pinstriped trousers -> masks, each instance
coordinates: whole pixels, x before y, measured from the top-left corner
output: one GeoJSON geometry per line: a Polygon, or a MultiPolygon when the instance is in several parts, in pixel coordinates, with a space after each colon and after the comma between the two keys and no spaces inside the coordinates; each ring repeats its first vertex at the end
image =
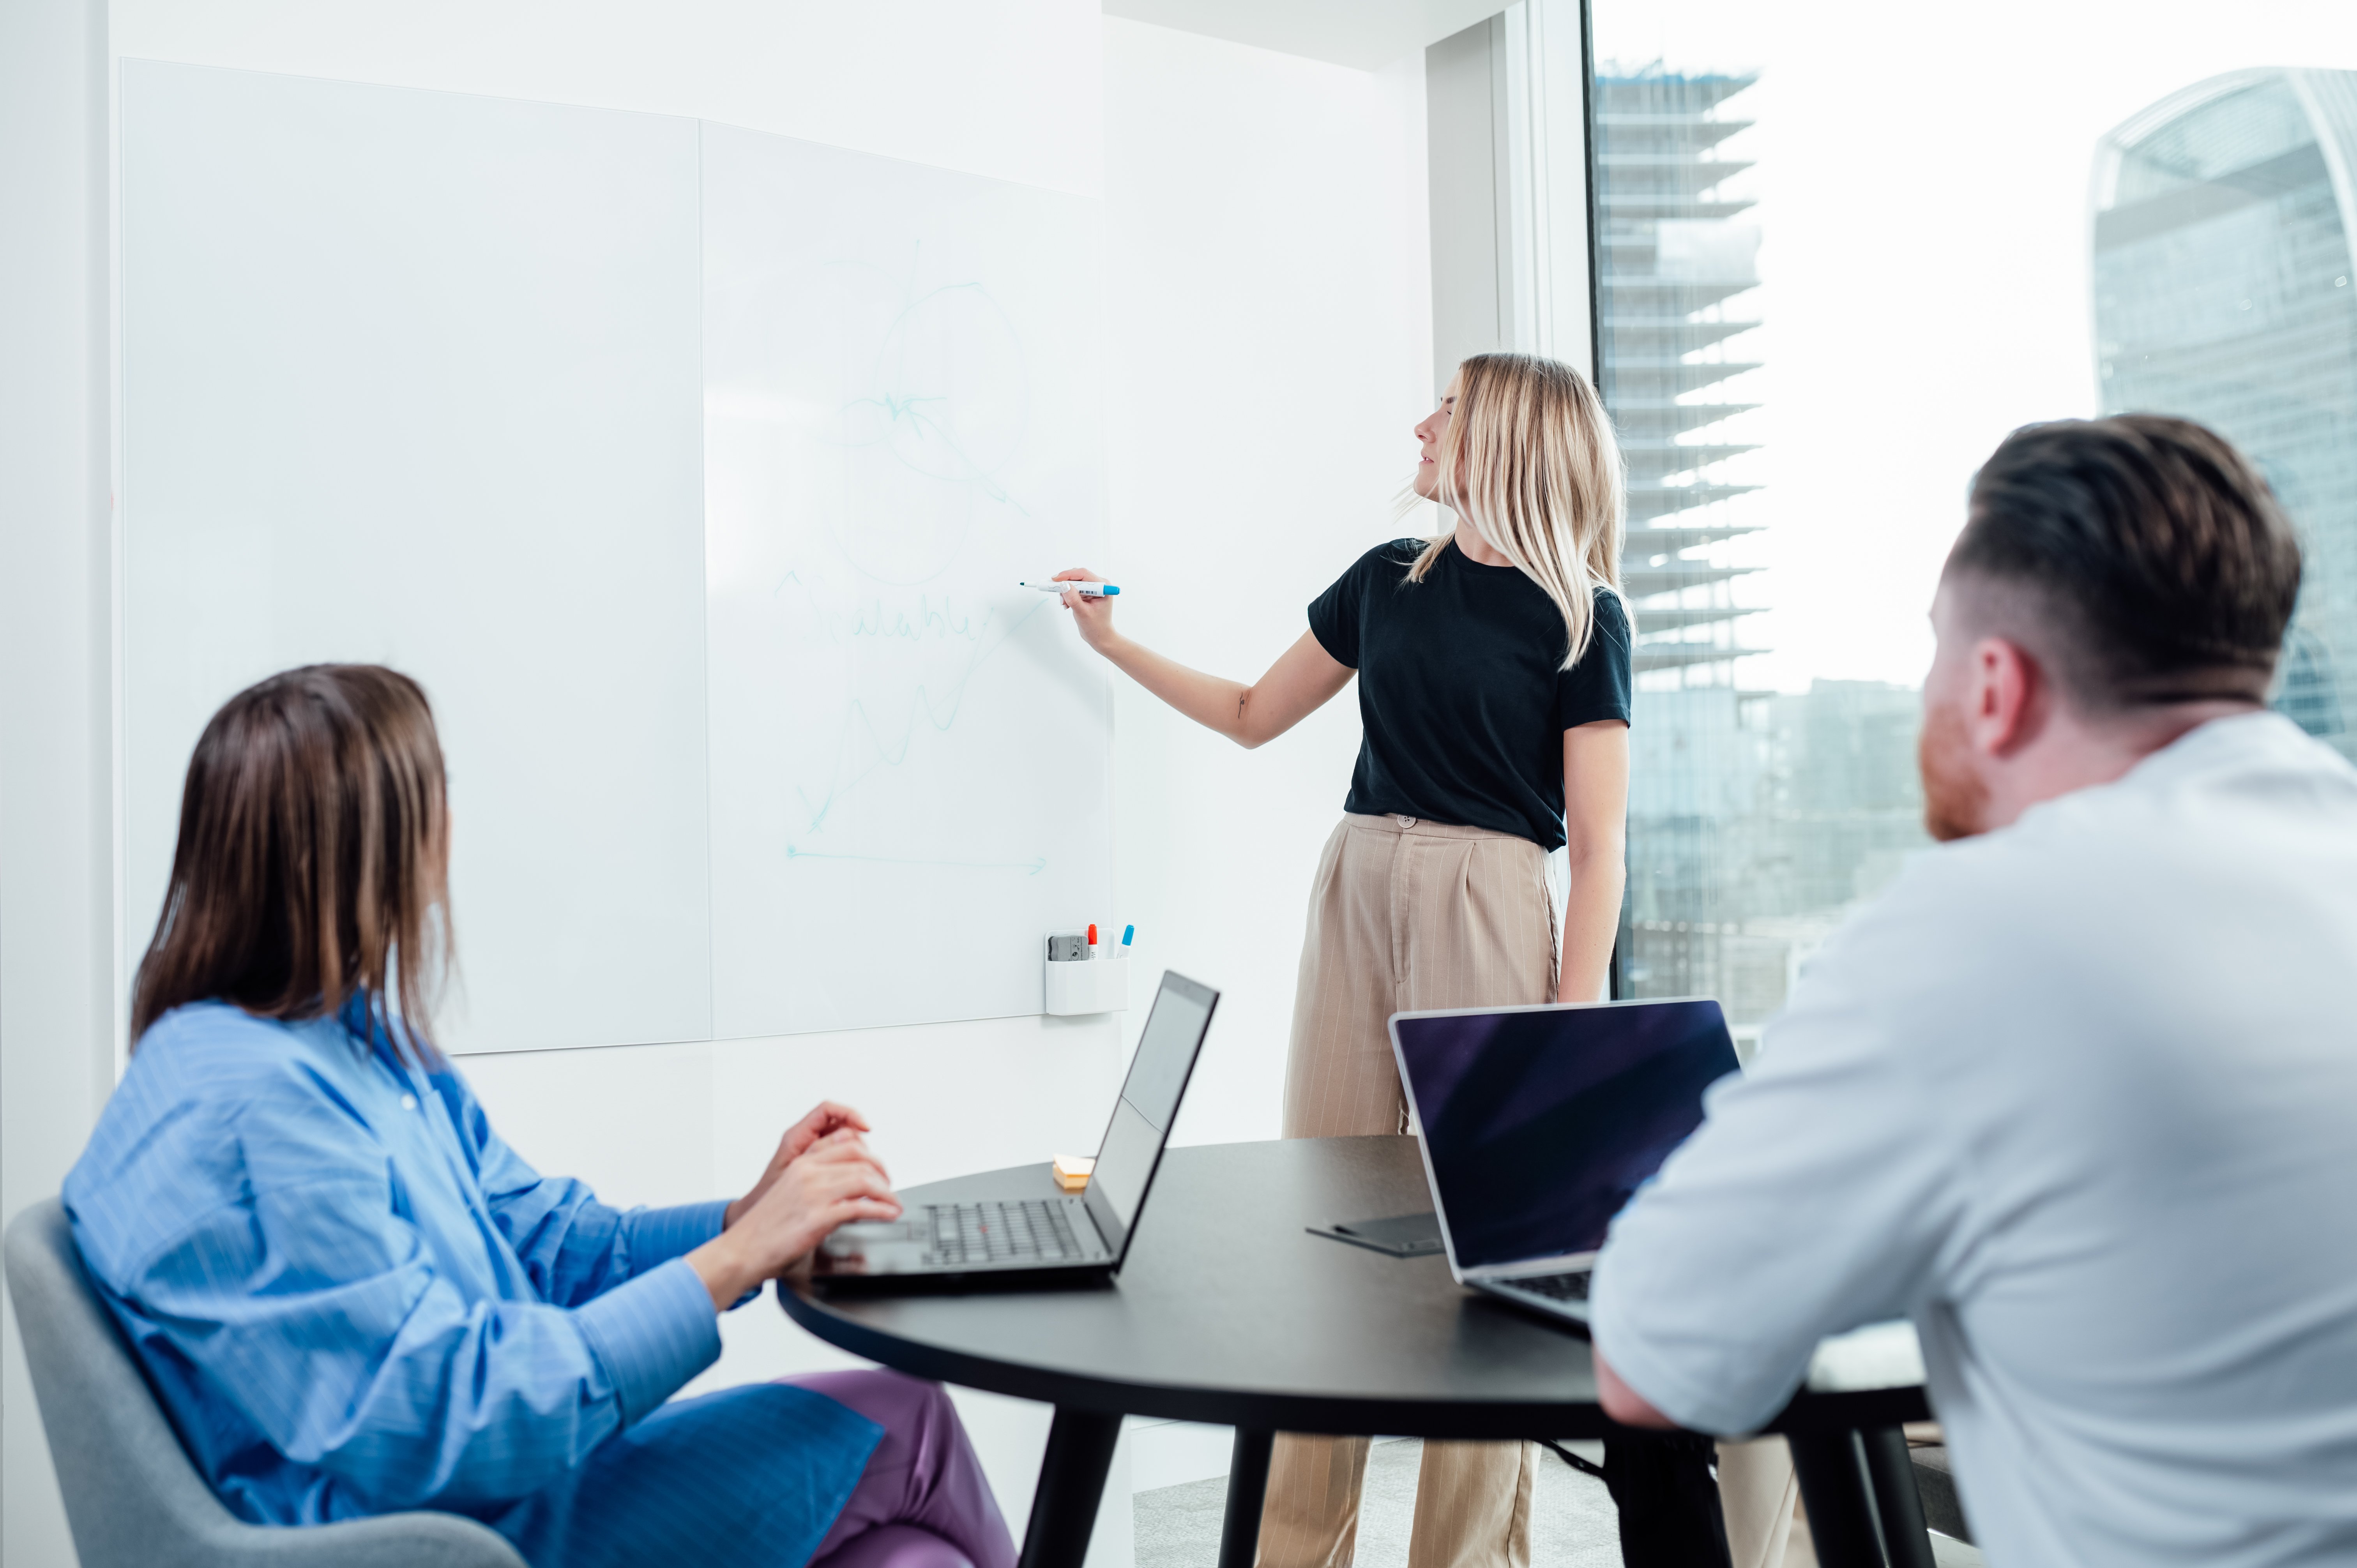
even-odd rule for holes
{"type": "MultiPolygon", "coordinates": [[[[1553,1001],[1558,948],[1554,901],[1545,883],[1544,853],[1534,842],[1493,831],[1402,817],[1348,814],[1326,844],[1312,891],[1291,1036],[1283,1127],[1287,1138],[1405,1133],[1408,1113],[1389,1044],[1387,1019],[1395,1011],[1553,1001]]],[[[1408,1560],[1410,1568],[1528,1568],[1536,1448],[1528,1443],[1426,1442],[1408,1560]]],[[[1351,1562],[1369,1440],[1282,1434],[1276,1440],[1259,1543],[1260,1568],[1347,1568],[1351,1562]]]]}

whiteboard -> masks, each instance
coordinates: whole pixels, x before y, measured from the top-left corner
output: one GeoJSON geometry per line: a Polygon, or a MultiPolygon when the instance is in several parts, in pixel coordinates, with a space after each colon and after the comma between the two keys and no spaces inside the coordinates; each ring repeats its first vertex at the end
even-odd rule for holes
{"type": "Polygon", "coordinates": [[[1101,666],[1081,650],[1056,599],[1015,585],[1103,555],[1097,389],[1097,204],[1080,198],[709,124],[704,141],[706,517],[713,830],[714,976],[714,1020],[722,1034],[759,1034],[1039,1011],[1044,932],[1110,916],[1109,695],[1101,666]]]}
{"type": "Polygon", "coordinates": [[[182,773],[203,721],[233,691],[279,668],[325,659],[384,661],[418,676],[435,702],[452,778],[454,908],[464,986],[442,1034],[460,1053],[761,1034],[1039,1012],[1040,933],[1109,914],[1108,689],[1053,602],[1012,582],[1103,553],[1094,202],[687,120],[125,60],[121,91],[125,972],[144,949],[168,869],[182,773]]]}
{"type": "Polygon", "coordinates": [[[169,868],[182,779],[198,733],[226,697],[273,671],[324,660],[386,662],[416,677],[436,704],[455,811],[451,895],[464,983],[441,1021],[448,1047],[460,1051],[704,1037],[711,1031],[695,122],[126,59],[121,88],[125,974],[150,939],[169,868]]]}

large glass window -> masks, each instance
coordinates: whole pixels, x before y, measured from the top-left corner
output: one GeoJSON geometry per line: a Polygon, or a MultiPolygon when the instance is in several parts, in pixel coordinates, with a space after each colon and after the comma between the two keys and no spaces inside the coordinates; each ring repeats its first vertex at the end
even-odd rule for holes
{"type": "Polygon", "coordinates": [[[2148,409],[2204,419],[2261,464],[2303,533],[2309,571],[2276,702],[2301,725],[2357,757],[2357,9],[2290,0],[2124,5],[2001,0],[1965,12],[1729,0],[1592,0],[1602,390],[1626,449],[1631,483],[1627,579],[1639,631],[1624,993],[1720,997],[1747,1049],[1814,947],[1923,842],[1914,758],[1930,597],[1974,468],[2008,429],[2035,420],[2148,409]]]}

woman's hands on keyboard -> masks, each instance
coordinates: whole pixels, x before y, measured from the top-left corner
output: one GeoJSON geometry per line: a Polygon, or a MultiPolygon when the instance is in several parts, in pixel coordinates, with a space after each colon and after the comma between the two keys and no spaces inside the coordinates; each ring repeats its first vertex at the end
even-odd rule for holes
{"type": "Polygon", "coordinates": [[[723,1224],[734,1225],[740,1216],[765,1194],[790,1164],[823,1137],[845,1127],[863,1133],[873,1129],[855,1109],[834,1101],[823,1101],[785,1132],[770,1162],[751,1190],[729,1205],[723,1224]]]}
{"type": "Polygon", "coordinates": [[[722,1235],[686,1254],[720,1311],[767,1280],[789,1271],[839,1226],[855,1221],[896,1219],[903,1212],[885,1170],[859,1136],[866,1124],[845,1107],[824,1103],[786,1133],[775,1160],[753,1191],[728,1208],[722,1235]]]}

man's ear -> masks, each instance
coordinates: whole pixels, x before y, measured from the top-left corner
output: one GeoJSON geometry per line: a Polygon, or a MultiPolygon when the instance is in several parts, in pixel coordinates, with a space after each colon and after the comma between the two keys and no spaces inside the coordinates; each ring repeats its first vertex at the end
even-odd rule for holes
{"type": "Polygon", "coordinates": [[[1967,731],[1976,750],[1991,757],[2008,757],[2034,740],[2044,725],[2049,703],[2048,682],[2034,656],[2016,643],[1999,637],[1985,637],[1975,643],[1972,651],[1972,689],[1967,705],[1967,731]]]}

